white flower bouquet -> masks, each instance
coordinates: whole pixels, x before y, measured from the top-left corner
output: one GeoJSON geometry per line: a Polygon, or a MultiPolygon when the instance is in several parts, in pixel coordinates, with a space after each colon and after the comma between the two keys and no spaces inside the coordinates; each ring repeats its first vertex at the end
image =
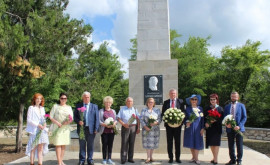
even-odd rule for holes
{"type": "Polygon", "coordinates": [[[163,119],[163,121],[169,125],[171,127],[178,127],[180,126],[182,122],[185,117],[185,114],[180,110],[182,109],[170,108],[166,110],[162,119],[163,119]]]}
{"type": "Polygon", "coordinates": [[[230,128],[236,132],[236,133],[241,135],[242,137],[243,135],[243,134],[240,130],[236,130],[234,129],[237,125],[235,120],[233,116],[234,115],[229,114],[231,115],[228,115],[223,119],[222,124],[225,125],[229,125],[230,124],[232,128],[230,128]]]}
{"type": "Polygon", "coordinates": [[[115,135],[118,135],[119,133],[117,129],[116,124],[114,127],[114,119],[111,117],[107,118],[104,122],[104,124],[108,125],[106,126],[111,126],[112,124],[113,128],[115,135]]]}

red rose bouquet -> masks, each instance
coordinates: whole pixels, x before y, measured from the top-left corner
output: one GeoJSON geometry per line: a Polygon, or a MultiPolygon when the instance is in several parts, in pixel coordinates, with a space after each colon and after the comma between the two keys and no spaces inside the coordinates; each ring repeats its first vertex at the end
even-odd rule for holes
{"type": "Polygon", "coordinates": [[[221,116],[221,114],[217,111],[216,107],[215,109],[211,110],[213,109],[207,111],[208,113],[208,115],[206,117],[207,121],[206,121],[209,125],[210,128],[213,122],[218,120],[221,116]]]}
{"type": "Polygon", "coordinates": [[[128,123],[129,125],[133,123],[137,118],[138,120],[138,118],[135,114],[131,114],[133,115],[129,118],[128,123]]]}

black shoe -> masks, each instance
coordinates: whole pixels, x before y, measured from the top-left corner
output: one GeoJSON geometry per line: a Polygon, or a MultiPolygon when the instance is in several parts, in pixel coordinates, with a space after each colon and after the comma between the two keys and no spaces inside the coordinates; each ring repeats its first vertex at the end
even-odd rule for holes
{"type": "Polygon", "coordinates": [[[89,165],[94,165],[94,162],[90,162],[90,163],[87,164],[89,165]]]}
{"type": "Polygon", "coordinates": [[[178,163],[182,163],[180,159],[175,161],[178,163]]]}
{"type": "Polygon", "coordinates": [[[134,160],[128,160],[128,162],[132,163],[136,163],[135,162],[134,160]]]}
{"type": "Polygon", "coordinates": [[[173,163],[173,160],[171,159],[167,162],[169,163],[173,163]]]}
{"type": "Polygon", "coordinates": [[[238,164],[236,165],[242,165],[242,162],[240,161],[236,163],[238,164]]]}
{"type": "Polygon", "coordinates": [[[213,160],[212,160],[209,162],[215,165],[219,163],[217,162],[216,162],[213,160]]]}
{"type": "Polygon", "coordinates": [[[79,165],[84,165],[85,163],[84,162],[80,162],[80,163],[77,164],[79,165]]]}
{"type": "Polygon", "coordinates": [[[127,162],[125,161],[121,161],[121,164],[125,164],[127,162]]]}
{"type": "Polygon", "coordinates": [[[231,165],[236,164],[236,162],[231,160],[232,161],[230,161],[224,165],[231,165]]]}

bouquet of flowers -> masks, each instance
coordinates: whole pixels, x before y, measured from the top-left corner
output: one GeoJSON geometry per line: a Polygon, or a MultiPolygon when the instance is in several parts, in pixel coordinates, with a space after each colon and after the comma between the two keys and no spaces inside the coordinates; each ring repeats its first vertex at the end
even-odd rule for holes
{"type": "Polygon", "coordinates": [[[235,120],[233,116],[234,115],[228,115],[223,119],[222,123],[223,125],[227,125],[230,124],[232,128],[230,129],[233,129],[236,133],[241,135],[242,137],[243,135],[243,133],[239,130],[234,130],[234,129],[237,125],[235,120]]]}
{"type": "MultiPolygon", "coordinates": [[[[147,122],[147,127],[150,128],[151,131],[152,127],[151,124],[157,121],[157,116],[155,115],[151,115],[153,114],[149,115],[148,124],[147,122]]],[[[147,130],[146,135],[148,135],[150,131],[148,131],[147,130]]]]}
{"type": "Polygon", "coordinates": [[[201,110],[197,108],[193,108],[193,111],[186,122],[189,122],[190,124],[194,122],[198,117],[203,117],[203,113],[199,111],[201,110]]]}
{"type": "Polygon", "coordinates": [[[206,121],[209,125],[210,128],[212,124],[211,121],[215,121],[219,119],[221,116],[221,115],[216,109],[216,108],[213,110],[208,110],[207,113],[208,111],[208,116],[206,117],[207,121],[206,121]]]}
{"type": "Polygon", "coordinates": [[[174,108],[170,108],[166,110],[163,117],[163,121],[169,125],[169,126],[174,127],[179,127],[177,126],[181,125],[182,122],[185,117],[185,115],[181,110],[181,109],[174,108]]]}
{"type": "MultiPolygon", "coordinates": [[[[107,126],[113,125],[111,126],[113,126],[115,121],[114,120],[112,117],[107,118],[104,122],[107,126]]],[[[119,133],[117,129],[116,124],[113,128],[115,135],[118,135],[119,133]]]]}
{"type": "Polygon", "coordinates": [[[133,115],[129,118],[128,123],[129,125],[133,123],[137,118],[138,120],[138,118],[135,114],[131,114],[133,115]]]}
{"type": "MultiPolygon", "coordinates": [[[[84,107],[80,107],[82,108],[77,108],[78,112],[79,110],[80,116],[81,121],[83,121],[84,117],[84,113],[86,110],[86,108],[84,107]]],[[[80,130],[79,139],[83,140],[84,138],[85,140],[84,127],[82,126],[80,126],[80,130]]]]}
{"type": "MultiPolygon", "coordinates": [[[[69,114],[66,118],[61,124],[64,124],[66,122],[71,122],[73,120],[71,115],[69,114]]],[[[52,136],[53,137],[55,137],[57,134],[60,128],[61,127],[58,127],[53,131],[52,136]]]]}
{"type": "MultiPolygon", "coordinates": [[[[34,148],[38,145],[40,137],[41,137],[41,134],[43,130],[41,130],[39,129],[38,133],[37,133],[33,143],[32,144],[32,148],[34,148]]],[[[48,118],[51,116],[49,114],[45,114],[44,117],[44,119],[43,126],[46,124],[47,117],[48,118]]]]}

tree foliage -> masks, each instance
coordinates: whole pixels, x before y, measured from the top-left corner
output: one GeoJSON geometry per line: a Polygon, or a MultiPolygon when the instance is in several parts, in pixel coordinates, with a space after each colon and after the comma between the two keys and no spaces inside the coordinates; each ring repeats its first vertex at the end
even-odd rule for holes
{"type": "MultiPolygon", "coordinates": [[[[15,121],[18,123],[17,142],[17,151],[21,151],[22,146],[21,141],[23,118],[30,103],[31,97],[38,92],[43,94],[46,102],[45,107],[47,113],[52,106],[59,98],[59,92],[67,92],[69,97],[68,103],[72,106],[81,99],[82,92],[86,90],[91,92],[93,97],[93,101],[97,101],[100,107],[102,104],[102,97],[106,95],[110,95],[114,96],[118,99],[122,99],[127,96],[127,81],[123,79],[123,73],[117,56],[110,53],[104,43],[98,50],[92,51],[93,43],[87,42],[93,30],[91,26],[86,24],[81,20],[71,19],[68,14],[64,14],[69,0],[4,0],[0,2],[0,68],[0,107],[1,113],[0,120],[0,124],[4,125],[11,121],[15,121]]],[[[116,106],[124,103],[118,100],[116,106]]]]}
{"type": "MultiPolygon", "coordinates": [[[[247,126],[268,127],[269,129],[270,123],[270,104],[268,95],[270,86],[269,80],[270,54],[268,50],[260,50],[261,43],[259,41],[255,42],[248,40],[246,42],[242,47],[233,48],[229,46],[224,47],[221,52],[221,57],[215,57],[209,52],[208,48],[210,45],[208,42],[211,37],[203,38],[190,36],[187,42],[181,44],[177,39],[180,35],[174,30],[170,30],[170,41],[171,55],[172,59],[178,59],[178,81],[179,97],[184,98],[188,97],[194,93],[203,95],[202,106],[209,105],[209,95],[216,92],[220,98],[220,105],[225,106],[230,100],[230,93],[233,91],[239,91],[241,101],[246,105],[248,115],[247,126]]],[[[132,49],[132,53],[134,56],[136,43],[136,38],[131,40],[133,44],[132,49]]],[[[133,56],[132,59],[133,60],[137,58],[133,56]]]]}

